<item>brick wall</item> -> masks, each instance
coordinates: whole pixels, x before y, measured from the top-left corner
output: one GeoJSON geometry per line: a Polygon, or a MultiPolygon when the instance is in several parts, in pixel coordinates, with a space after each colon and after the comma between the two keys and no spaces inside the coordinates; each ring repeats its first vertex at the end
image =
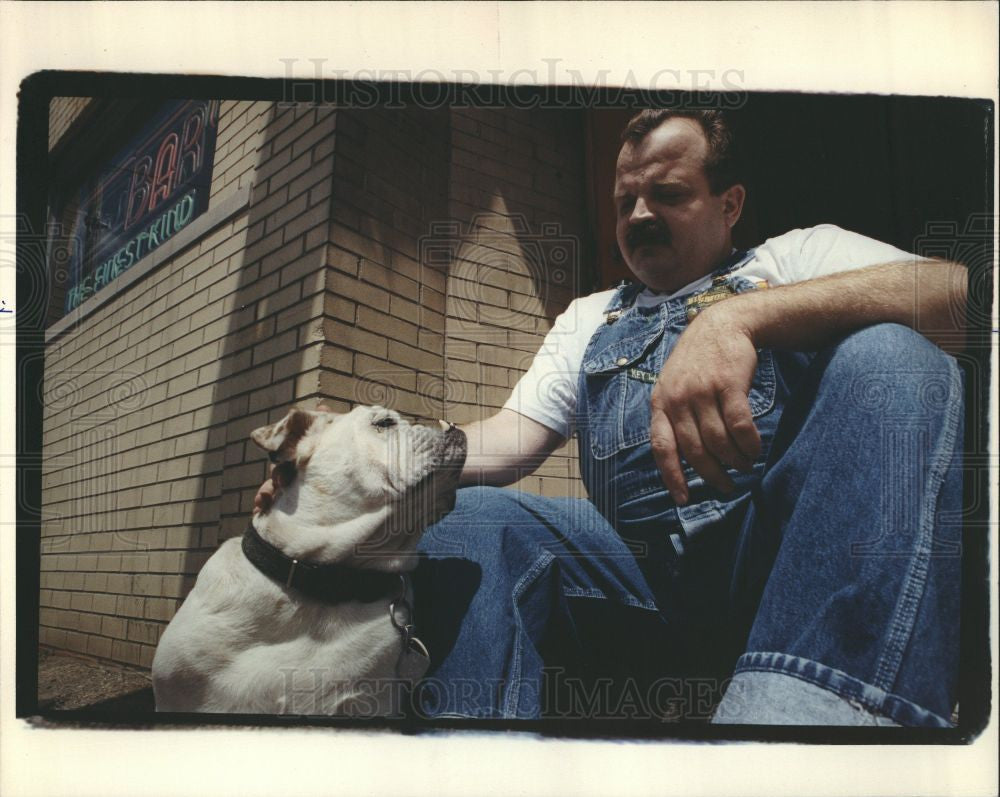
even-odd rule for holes
{"type": "Polygon", "coordinates": [[[252,185],[251,205],[130,287],[48,345],[45,363],[41,620],[40,639],[43,644],[148,667],[159,635],[230,524],[226,522],[264,477],[264,459],[243,450],[246,433],[293,400],[297,374],[296,337],[308,335],[310,319],[323,316],[322,276],[329,197],[332,112],[321,115],[313,109],[276,109],[273,104],[225,102],[221,109],[211,197],[213,205],[252,185]],[[294,354],[289,362],[278,364],[284,346],[294,354]]]}
{"type": "Polygon", "coordinates": [[[264,453],[248,439],[252,429],[280,419],[292,404],[318,395],[315,374],[323,360],[323,329],[339,300],[328,290],[325,265],[329,224],[336,114],[330,109],[279,106],[271,108],[271,116],[256,142],[239,143],[240,134],[233,137],[233,158],[222,175],[223,184],[252,180],[253,190],[239,269],[226,275],[217,283],[215,318],[220,309],[228,313],[226,323],[217,322],[221,339],[219,358],[220,376],[213,408],[221,426],[223,472],[219,530],[222,539],[242,534],[252,510],[253,495],[268,473],[264,453]],[[256,145],[259,165],[249,171],[244,161],[256,145]],[[239,146],[244,154],[234,155],[239,146]]]}
{"type": "Polygon", "coordinates": [[[318,372],[318,393],[331,398],[334,408],[346,409],[358,403],[387,405],[417,420],[442,417],[446,273],[424,267],[419,259],[419,238],[432,222],[447,214],[447,113],[408,108],[400,111],[366,110],[338,111],[338,132],[327,283],[338,300],[324,330],[326,361],[318,372]]]}
{"type": "MultiPolygon", "coordinates": [[[[532,358],[552,320],[581,286],[583,223],[582,121],[572,114],[408,109],[390,111],[322,108],[258,102],[222,102],[208,213],[249,191],[249,203],[164,264],[119,293],[48,345],[45,362],[41,622],[42,644],[148,668],[159,636],[220,540],[242,533],[267,470],[266,458],[247,438],[252,429],[280,418],[294,402],[311,408],[320,397],[340,411],[359,403],[385,403],[418,420],[444,417],[461,422],[495,411],[532,358]],[[444,246],[445,261],[425,257],[428,244],[444,246]]],[[[548,494],[581,494],[570,445],[521,486],[548,494]]]]}
{"type": "MultiPolygon", "coordinates": [[[[491,415],[507,400],[511,389],[530,364],[554,318],[585,289],[586,230],[583,118],[578,112],[465,109],[451,111],[452,164],[449,190],[451,231],[434,237],[452,241],[448,281],[446,350],[451,419],[464,423],[491,415]]],[[[576,441],[571,439],[534,474],[521,479],[515,487],[545,495],[585,495],[576,464],[576,441]]]]}

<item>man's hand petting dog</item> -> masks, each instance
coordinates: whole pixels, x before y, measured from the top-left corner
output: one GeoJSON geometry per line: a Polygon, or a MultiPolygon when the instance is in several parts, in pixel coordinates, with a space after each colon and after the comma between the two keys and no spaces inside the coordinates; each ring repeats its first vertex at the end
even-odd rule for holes
{"type": "MultiPolygon", "coordinates": [[[[270,469],[270,478],[263,483],[255,495],[252,512],[255,517],[259,513],[269,511],[279,490],[289,485],[294,478],[294,470],[282,469],[275,466],[270,469]]],[[[321,404],[316,407],[316,412],[334,413],[333,409],[326,405],[321,404]]]]}

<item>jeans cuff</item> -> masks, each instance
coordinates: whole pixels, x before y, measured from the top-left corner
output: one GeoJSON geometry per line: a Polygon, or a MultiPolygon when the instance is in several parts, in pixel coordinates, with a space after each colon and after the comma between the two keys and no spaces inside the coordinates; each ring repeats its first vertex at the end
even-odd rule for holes
{"type": "Polygon", "coordinates": [[[774,652],[744,653],[738,660],[733,678],[713,721],[722,724],[859,725],[885,725],[884,717],[901,726],[952,728],[948,720],[910,701],[864,682],[846,673],[805,658],[774,652]]]}

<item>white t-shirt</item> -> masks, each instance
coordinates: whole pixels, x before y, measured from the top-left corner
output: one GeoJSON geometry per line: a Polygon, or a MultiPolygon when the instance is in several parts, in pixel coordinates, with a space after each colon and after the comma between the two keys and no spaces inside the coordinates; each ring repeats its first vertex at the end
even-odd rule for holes
{"type": "MultiPolygon", "coordinates": [[[[504,407],[534,420],[568,438],[572,433],[577,399],[578,377],[587,345],[596,330],[604,321],[603,313],[616,290],[612,289],[577,299],[557,318],[528,370],[514,388],[504,407]]],[[[796,229],[768,240],[756,248],[753,259],[731,273],[766,280],[770,286],[784,285],[886,262],[910,259],[912,255],[890,245],[828,224],[805,229],[796,229]]],[[[646,289],[635,299],[638,306],[651,306],[707,288],[712,280],[709,274],[671,294],[659,294],[646,289]]]]}

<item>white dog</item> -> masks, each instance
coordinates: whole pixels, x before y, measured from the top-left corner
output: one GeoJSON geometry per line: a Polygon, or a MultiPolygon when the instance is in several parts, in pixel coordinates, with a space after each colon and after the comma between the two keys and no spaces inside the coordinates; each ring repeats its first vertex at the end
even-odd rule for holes
{"type": "Polygon", "coordinates": [[[452,425],[440,431],[404,422],[395,412],[379,407],[359,407],[347,414],[292,410],[278,423],[253,431],[252,438],[276,463],[284,486],[268,512],[256,515],[243,538],[227,540],[203,567],[193,589],[162,636],[153,661],[153,682],[157,711],[322,714],[381,716],[398,712],[402,690],[427,670],[427,652],[413,635],[405,574],[417,565],[415,548],[423,528],[453,508],[458,479],[466,454],[465,434],[452,425]]]}

